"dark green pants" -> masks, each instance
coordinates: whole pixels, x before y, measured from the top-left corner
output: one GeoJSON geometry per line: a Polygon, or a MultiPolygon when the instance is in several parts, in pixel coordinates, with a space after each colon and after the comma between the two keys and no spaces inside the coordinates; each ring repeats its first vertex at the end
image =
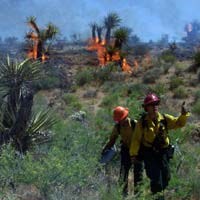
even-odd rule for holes
{"type": "MultiPolygon", "coordinates": [[[[128,177],[130,169],[132,165],[130,157],[129,150],[126,146],[122,145],[121,148],[121,162],[120,175],[120,179],[124,186],[123,191],[124,194],[128,194],[128,177]]],[[[143,162],[141,158],[141,162],[134,164],[134,172],[133,170],[134,176],[134,187],[135,189],[142,180],[143,176],[143,162]]]]}
{"type": "Polygon", "coordinates": [[[143,151],[145,168],[147,176],[151,179],[150,180],[151,191],[153,194],[163,191],[168,185],[168,183],[170,179],[170,174],[169,161],[167,153],[166,149],[165,151],[164,149],[158,152],[155,151],[151,148],[145,148],[143,151]]]}

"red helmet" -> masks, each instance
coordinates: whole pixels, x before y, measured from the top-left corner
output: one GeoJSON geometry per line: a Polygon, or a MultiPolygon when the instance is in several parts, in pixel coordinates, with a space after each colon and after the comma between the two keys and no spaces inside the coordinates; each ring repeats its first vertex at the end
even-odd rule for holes
{"type": "Polygon", "coordinates": [[[159,103],[160,101],[161,100],[157,97],[158,96],[152,93],[151,93],[147,95],[144,100],[144,104],[142,105],[146,106],[153,103],[159,103]]]}
{"type": "Polygon", "coordinates": [[[124,119],[128,116],[129,111],[128,108],[125,108],[121,106],[117,106],[116,108],[115,106],[113,113],[113,117],[114,121],[118,122],[124,119]]]}

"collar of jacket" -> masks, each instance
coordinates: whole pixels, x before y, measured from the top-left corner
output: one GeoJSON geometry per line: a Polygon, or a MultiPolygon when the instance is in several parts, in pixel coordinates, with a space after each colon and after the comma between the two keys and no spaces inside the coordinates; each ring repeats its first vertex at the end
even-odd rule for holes
{"type": "MultiPolygon", "coordinates": [[[[162,120],[164,120],[164,116],[160,113],[158,111],[156,118],[158,123],[159,122],[162,120]]],[[[151,120],[148,114],[147,114],[145,118],[145,120],[150,121],[152,121],[152,118],[151,120]]]]}

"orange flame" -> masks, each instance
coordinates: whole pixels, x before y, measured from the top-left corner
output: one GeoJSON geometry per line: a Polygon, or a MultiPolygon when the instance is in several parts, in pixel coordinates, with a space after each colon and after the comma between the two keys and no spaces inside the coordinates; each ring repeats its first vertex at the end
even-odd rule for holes
{"type": "Polygon", "coordinates": [[[122,62],[122,70],[129,73],[132,73],[132,70],[130,66],[127,62],[125,58],[124,58],[122,62]]]}
{"type": "MultiPolygon", "coordinates": [[[[97,52],[97,56],[99,61],[99,65],[101,66],[105,66],[109,61],[119,61],[121,60],[120,55],[120,51],[115,52],[112,56],[109,55],[107,51],[105,46],[106,42],[105,40],[102,40],[101,44],[98,43],[99,39],[97,37],[95,40],[91,39],[89,39],[89,45],[85,48],[90,51],[95,51],[97,52]]],[[[123,59],[122,62],[122,70],[127,72],[131,72],[132,71],[130,66],[127,62],[126,59],[123,59]]]]}

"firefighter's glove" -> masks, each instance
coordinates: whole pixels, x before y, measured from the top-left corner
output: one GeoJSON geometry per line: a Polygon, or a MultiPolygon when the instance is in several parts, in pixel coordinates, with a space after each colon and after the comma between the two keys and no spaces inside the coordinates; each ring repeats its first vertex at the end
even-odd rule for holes
{"type": "Polygon", "coordinates": [[[189,111],[186,107],[185,102],[185,100],[182,104],[181,109],[181,113],[182,115],[186,115],[189,111]]]}

